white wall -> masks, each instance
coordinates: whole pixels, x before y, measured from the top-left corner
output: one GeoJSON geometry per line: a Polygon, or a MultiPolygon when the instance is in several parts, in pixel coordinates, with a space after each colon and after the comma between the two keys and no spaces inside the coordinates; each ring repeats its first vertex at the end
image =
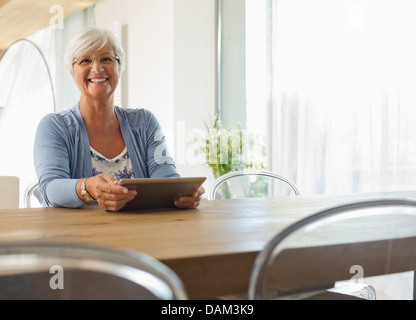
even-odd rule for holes
{"type": "Polygon", "coordinates": [[[174,113],[176,128],[175,145],[177,168],[184,175],[196,176],[200,175],[207,176],[208,180],[204,185],[209,185],[213,178],[212,173],[207,166],[193,165],[190,156],[191,146],[185,144],[186,139],[192,138],[192,130],[199,130],[206,133],[204,121],[209,122],[209,114],[215,113],[216,101],[216,18],[216,0],[174,0],[174,103],[174,113]],[[180,132],[186,132],[186,137],[180,132]]]}
{"type": "Polygon", "coordinates": [[[122,80],[122,86],[127,88],[122,99],[123,107],[147,108],[153,111],[165,128],[171,130],[172,126],[171,121],[173,117],[173,11],[173,1],[159,0],[101,0],[96,3],[96,25],[109,28],[114,30],[114,26],[121,25],[124,31],[122,40],[127,56],[126,74],[122,80]]]}
{"type": "Polygon", "coordinates": [[[192,129],[205,130],[203,122],[208,120],[209,113],[214,113],[216,100],[216,0],[99,0],[96,4],[96,25],[113,29],[117,26],[121,26],[124,47],[127,54],[127,66],[122,81],[122,102],[124,107],[147,108],[155,114],[165,132],[169,148],[176,161],[179,173],[184,176],[201,175],[208,176],[207,186],[212,179],[210,170],[204,165],[192,165],[184,152],[189,148],[185,144],[186,136],[192,129]]]}

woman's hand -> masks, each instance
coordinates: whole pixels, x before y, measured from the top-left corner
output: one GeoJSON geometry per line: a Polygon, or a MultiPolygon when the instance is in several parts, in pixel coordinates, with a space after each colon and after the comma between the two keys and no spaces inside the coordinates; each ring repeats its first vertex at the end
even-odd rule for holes
{"type": "Polygon", "coordinates": [[[118,180],[117,180],[109,174],[105,173],[94,177],[88,178],[86,184],[86,188],[93,198],[97,200],[99,206],[109,211],[118,211],[123,208],[126,203],[134,198],[137,194],[137,190],[129,190],[127,187],[118,185],[118,180]]]}
{"type": "Polygon", "coordinates": [[[174,203],[174,204],[177,208],[184,209],[193,209],[198,207],[200,203],[201,199],[201,196],[205,193],[205,189],[201,186],[192,196],[183,196],[178,198],[174,203]]]}

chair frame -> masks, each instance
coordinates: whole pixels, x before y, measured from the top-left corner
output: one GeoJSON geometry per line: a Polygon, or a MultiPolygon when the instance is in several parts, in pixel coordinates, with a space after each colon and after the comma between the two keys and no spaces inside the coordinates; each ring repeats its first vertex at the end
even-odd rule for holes
{"type": "Polygon", "coordinates": [[[16,275],[24,273],[38,272],[48,270],[53,265],[65,265],[65,268],[96,272],[111,275],[130,281],[145,288],[160,300],[187,300],[188,296],[182,282],[175,272],[161,262],[141,252],[117,250],[104,247],[73,243],[29,242],[0,243],[0,275],[16,275]]]}
{"type": "Polygon", "coordinates": [[[252,175],[263,176],[271,178],[275,178],[282,181],[286,183],[290,186],[293,191],[295,195],[299,195],[300,193],[295,183],[292,181],[282,176],[272,172],[265,170],[243,170],[239,171],[233,171],[221,176],[214,181],[210,188],[208,195],[208,200],[215,200],[215,195],[218,189],[223,182],[232,178],[242,176],[247,176],[252,175]]]}
{"type": "MultiPolygon", "coordinates": [[[[29,184],[25,191],[24,198],[24,202],[25,208],[31,208],[32,206],[32,200],[31,202],[32,196],[35,196],[35,192],[39,189],[39,184],[37,180],[36,180],[29,184]]],[[[41,200],[40,202],[42,202],[41,200]]]]}
{"type": "Polygon", "coordinates": [[[416,208],[416,201],[396,199],[384,199],[380,200],[374,200],[352,203],[338,206],[323,210],[302,219],[284,229],[268,242],[262,251],[258,255],[253,266],[249,281],[248,296],[248,300],[255,300],[259,299],[258,292],[262,284],[258,280],[260,279],[260,275],[266,271],[269,259],[278,245],[294,232],[303,227],[310,224],[327,217],[360,209],[372,208],[379,206],[412,206],[416,208]]]}

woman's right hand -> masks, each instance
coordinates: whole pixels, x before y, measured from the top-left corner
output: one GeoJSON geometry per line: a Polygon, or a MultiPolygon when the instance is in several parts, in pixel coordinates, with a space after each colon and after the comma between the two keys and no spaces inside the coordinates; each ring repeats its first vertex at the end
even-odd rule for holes
{"type": "Polygon", "coordinates": [[[93,198],[96,199],[99,205],[106,210],[111,211],[118,211],[123,208],[126,203],[134,198],[137,194],[136,190],[129,190],[127,187],[118,185],[118,180],[117,180],[109,174],[105,173],[87,179],[86,184],[86,188],[93,198]]]}

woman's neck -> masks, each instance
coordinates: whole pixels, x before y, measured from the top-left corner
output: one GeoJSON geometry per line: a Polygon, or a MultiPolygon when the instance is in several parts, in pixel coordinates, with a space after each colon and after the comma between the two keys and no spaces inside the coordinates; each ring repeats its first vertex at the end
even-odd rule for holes
{"type": "Polygon", "coordinates": [[[114,100],[113,96],[109,99],[98,100],[96,99],[89,99],[85,96],[81,96],[79,103],[80,111],[86,125],[92,125],[100,127],[112,126],[117,119],[114,112],[114,100]]]}

